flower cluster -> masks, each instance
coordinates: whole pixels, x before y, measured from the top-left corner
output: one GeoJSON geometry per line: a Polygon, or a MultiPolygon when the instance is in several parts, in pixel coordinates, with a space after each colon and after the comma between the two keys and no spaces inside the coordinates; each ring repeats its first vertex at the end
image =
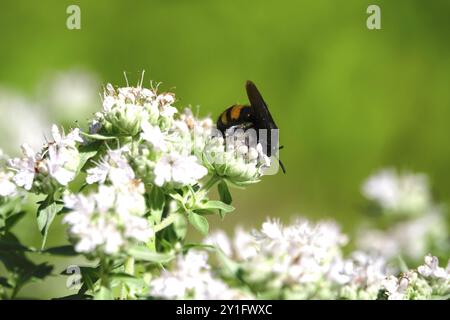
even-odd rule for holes
{"type": "Polygon", "coordinates": [[[446,251],[447,235],[447,230],[444,207],[434,204],[426,175],[409,173],[399,174],[395,170],[384,169],[367,179],[362,188],[362,192],[368,199],[376,202],[381,210],[379,217],[383,228],[368,228],[362,229],[358,238],[358,245],[361,249],[382,255],[388,259],[401,255],[409,260],[416,262],[431,250],[439,250],[446,251]]]}
{"type": "Polygon", "coordinates": [[[388,277],[383,281],[382,285],[385,290],[385,294],[389,300],[421,299],[444,298],[448,298],[450,294],[450,261],[446,269],[439,267],[439,262],[437,258],[428,254],[425,258],[425,264],[417,268],[417,270],[412,270],[404,273],[397,277],[392,275],[388,277]]]}
{"type": "Polygon", "coordinates": [[[56,125],[52,125],[52,135],[53,141],[46,143],[40,152],[35,152],[26,144],[22,144],[23,157],[11,159],[9,163],[11,169],[15,171],[13,179],[17,186],[22,187],[28,191],[32,190],[38,192],[49,193],[56,188],[63,186],[64,187],[75,178],[80,162],[79,152],[76,145],[83,142],[78,128],[71,131],[66,135],[62,134],[56,125]]]}
{"type": "Polygon", "coordinates": [[[446,270],[439,267],[437,258],[431,255],[425,256],[425,264],[414,270],[410,270],[397,277],[395,269],[389,267],[384,257],[369,255],[361,251],[355,251],[347,258],[343,258],[343,247],[347,241],[345,237],[334,224],[327,222],[314,224],[304,221],[299,221],[289,226],[284,227],[278,222],[269,219],[258,231],[247,232],[240,228],[237,229],[234,239],[230,239],[223,231],[217,231],[205,239],[204,243],[217,247],[218,265],[208,261],[208,253],[192,250],[186,255],[180,254],[172,271],[165,271],[152,282],[151,296],[168,299],[227,299],[232,298],[321,299],[416,299],[445,298],[450,294],[450,265],[446,270]]]}
{"type": "Polygon", "coordinates": [[[64,197],[65,206],[71,210],[64,218],[63,222],[70,224],[69,235],[77,241],[75,249],[80,252],[92,252],[99,249],[108,254],[115,254],[131,240],[143,242],[147,242],[154,233],[147,220],[143,217],[147,211],[144,197],[145,189],[143,183],[137,179],[125,156],[128,150],[124,149],[109,150],[96,167],[88,169],[86,180],[87,184],[99,183],[98,191],[87,196],[80,194],[75,195],[69,194],[64,197]]]}
{"type": "Polygon", "coordinates": [[[179,202],[174,206],[166,205],[166,215],[177,213],[182,215],[188,213],[191,222],[201,230],[205,220],[194,210],[205,210],[207,189],[200,189],[196,195],[193,187],[202,184],[201,180],[208,175],[215,181],[222,179],[235,184],[249,183],[258,181],[261,175],[260,169],[262,165],[258,159],[268,161],[260,149],[246,149],[242,141],[226,148],[222,138],[212,138],[214,127],[211,118],[197,119],[189,108],[179,115],[174,105],[175,97],[172,93],[158,93],[156,88],[128,87],[116,89],[108,83],[103,94],[103,110],[97,113],[90,124],[89,133],[85,134],[88,146],[101,142],[96,154],[89,163],[86,172],[86,183],[97,187],[98,191],[87,196],[81,195],[66,196],[64,200],[66,207],[72,211],[63,220],[70,225],[69,234],[77,243],[76,250],[82,252],[104,251],[109,254],[125,249],[130,243],[138,241],[147,242],[153,233],[152,225],[160,223],[162,218],[161,212],[152,213],[146,202],[145,197],[157,189],[179,202]],[[225,162],[209,161],[207,155],[213,144],[216,148],[215,154],[225,162]],[[126,229],[139,226],[135,237],[126,229]],[[244,159],[246,154],[251,154],[250,162],[244,159]],[[235,149],[238,143],[240,152],[237,156],[235,149]],[[107,195],[111,199],[102,199],[107,195]],[[131,218],[137,223],[130,223],[131,218]],[[189,204],[185,203],[189,196],[189,204]]]}
{"type": "Polygon", "coordinates": [[[362,190],[363,194],[366,198],[375,202],[385,211],[391,214],[403,215],[401,214],[409,215],[420,214],[431,206],[431,196],[428,181],[426,175],[422,174],[414,174],[410,173],[400,174],[392,169],[383,169],[367,179],[363,186],[362,190]]]}
{"type": "MultiPolygon", "coordinates": [[[[97,266],[84,268],[79,297],[134,299],[138,298],[187,299],[399,299],[449,298],[449,269],[439,268],[437,256],[426,256],[424,265],[408,272],[404,265],[391,268],[392,258],[399,254],[415,259],[441,247],[443,257],[448,255],[444,243],[447,236],[442,207],[433,203],[426,178],[422,175],[400,175],[392,171],[384,171],[368,180],[363,189],[364,195],[381,209],[381,217],[392,221],[382,229],[365,229],[358,242],[358,250],[346,256],[347,238],[334,222],[326,221],[314,223],[300,218],[290,225],[283,225],[277,220],[267,220],[259,230],[248,231],[238,228],[233,239],[220,230],[208,236],[200,243],[185,243],[188,223],[205,235],[209,234],[208,214],[224,215],[234,210],[229,185],[243,186],[257,182],[272,168],[273,160],[267,156],[262,143],[237,127],[223,135],[218,131],[209,117],[197,118],[189,108],[180,113],[174,106],[176,99],[173,93],[158,93],[157,88],[130,87],[116,88],[108,83],[103,94],[103,107],[89,123],[88,133],[76,128],[65,134],[55,124],[52,128],[51,138],[37,153],[27,143],[22,146],[23,156],[8,160],[0,154],[0,237],[7,236],[8,247],[48,254],[78,254],[99,262],[97,266]],[[43,236],[42,251],[25,248],[10,230],[23,215],[21,195],[27,192],[46,196],[37,206],[37,224],[43,236]],[[50,225],[59,213],[72,245],[45,249],[45,242],[50,225]],[[217,183],[219,199],[209,200],[209,191],[217,183]]],[[[7,289],[0,291],[0,295],[14,298],[23,284],[21,266],[5,265],[9,272],[7,289]]],[[[27,276],[46,277],[52,269],[26,261],[31,270],[25,270],[27,276]]]]}
{"type": "Polygon", "coordinates": [[[214,137],[206,146],[204,156],[205,163],[210,170],[214,170],[218,175],[227,177],[231,183],[241,186],[259,181],[259,179],[264,173],[265,168],[270,167],[271,159],[263,152],[263,148],[261,144],[257,144],[253,146],[245,144],[245,138],[239,130],[224,139],[222,136],[214,137]]]}
{"type": "Polygon", "coordinates": [[[4,163],[6,158],[1,149],[0,152],[0,165],[1,163],[0,170],[0,197],[4,198],[13,196],[17,194],[17,188],[15,184],[12,180],[14,176],[12,172],[4,170],[4,163]]]}
{"type": "Polygon", "coordinates": [[[326,278],[337,260],[341,258],[341,246],[345,244],[347,239],[339,230],[336,224],[329,222],[324,222],[313,224],[305,220],[300,220],[289,226],[283,226],[277,221],[269,220],[262,225],[261,230],[248,233],[241,230],[237,231],[233,247],[224,233],[217,233],[208,238],[206,242],[218,245],[229,258],[236,260],[239,264],[240,275],[252,288],[256,292],[274,293],[268,298],[306,298],[327,296],[329,288],[326,278]]]}
{"type": "Polygon", "coordinates": [[[116,253],[130,241],[134,241],[147,242],[153,234],[153,232],[146,219],[142,217],[145,212],[145,206],[144,199],[142,195],[142,186],[138,185],[133,188],[137,189],[129,193],[120,193],[112,186],[101,185],[96,193],[87,196],[81,195],[68,195],[64,197],[65,206],[71,210],[64,218],[63,222],[69,224],[69,234],[76,241],[75,250],[84,253],[89,253],[99,250],[111,255],[116,253]]]}
{"type": "Polygon", "coordinates": [[[328,279],[333,283],[332,287],[336,290],[336,298],[349,299],[361,299],[365,300],[377,298],[382,282],[386,277],[388,270],[385,259],[381,257],[374,256],[360,251],[356,251],[347,259],[337,259],[331,268],[328,279]]]}
{"type": "Polygon", "coordinates": [[[230,288],[226,283],[212,273],[211,267],[208,263],[208,253],[196,250],[191,250],[185,255],[180,255],[177,259],[174,271],[163,271],[159,278],[152,281],[150,294],[155,297],[169,299],[194,299],[198,300],[233,299],[246,299],[251,298],[251,296],[230,288]]]}

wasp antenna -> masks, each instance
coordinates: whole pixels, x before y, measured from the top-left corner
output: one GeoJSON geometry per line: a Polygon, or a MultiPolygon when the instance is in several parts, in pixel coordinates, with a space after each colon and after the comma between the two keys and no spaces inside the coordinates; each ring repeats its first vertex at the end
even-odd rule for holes
{"type": "Polygon", "coordinates": [[[286,174],[286,170],[283,164],[279,158],[278,161],[282,170],[284,174],[286,174]]]}

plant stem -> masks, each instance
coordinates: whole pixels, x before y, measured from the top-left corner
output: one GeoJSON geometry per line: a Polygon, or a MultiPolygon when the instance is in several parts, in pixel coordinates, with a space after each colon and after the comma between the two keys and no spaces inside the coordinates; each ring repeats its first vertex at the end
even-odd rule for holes
{"type": "MultiPolygon", "coordinates": [[[[124,265],[124,272],[133,276],[134,276],[135,270],[135,259],[132,257],[128,257],[125,262],[124,265]]],[[[129,291],[125,284],[123,284],[121,290],[121,299],[123,300],[127,300],[125,299],[129,298],[129,291]]]]}
{"type": "Polygon", "coordinates": [[[162,230],[170,225],[174,222],[176,218],[176,214],[172,213],[173,214],[170,214],[163,220],[158,224],[154,226],[154,231],[155,233],[162,230]]]}
{"type": "Polygon", "coordinates": [[[215,183],[217,183],[221,178],[219,176],[215,175],[213,175],[205,184],[202,188],[203,190],[207,191],[213,187],[215,183]]]}

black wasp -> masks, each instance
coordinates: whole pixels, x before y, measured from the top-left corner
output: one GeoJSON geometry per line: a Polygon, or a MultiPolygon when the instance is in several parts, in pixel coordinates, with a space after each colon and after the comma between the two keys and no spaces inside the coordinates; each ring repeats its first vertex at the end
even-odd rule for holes
{"type": "MultiPolygon", "coordinates": [[[[255,84],[251,81],[246,81],[246,87],[247,95],[251,105],[234,105],[225,110],[219,117],[217,121],[217,129],[219,130],[225,135],[227,131],[239,128],[244,130],[251,129],[255,129],[259,139],[259,129],[267,129],[267,144],[263,144],[267,146],[267,157],[277,153],[278,149],[282,149],[278,145],[278,139],[272,143],[271,138],[271,130],[273,129],[277,130],[278,128],[273,119],[265,102],[255,84]]],[[[280,166],[285,174],[285,167],[279,159],[280,166]]]]}

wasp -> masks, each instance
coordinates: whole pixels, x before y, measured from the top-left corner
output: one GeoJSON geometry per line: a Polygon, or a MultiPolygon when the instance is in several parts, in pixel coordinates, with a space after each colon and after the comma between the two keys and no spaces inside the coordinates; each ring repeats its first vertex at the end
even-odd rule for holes
{"type": "MultiPolygon", "coordinates": [[[[272,141],[271,130],[279,130],[261,94],[254,83],[251,81],[246,81],[246,90],[250,105],[245,105],[237,104],[233,105],[222,112],[217,121],[217,128],[224,136],[230,130],[241,129],[245,130],[254,129],[259,137],[260,129],[265,129],[268,133],[266,137],[267,141],[263,143],[266,147],[268,157],[276,154],[278,150],[282,148],[278,146],[278,141],[272,141]]],[[[278,159],[280,166],[285,174],[285,168],[281,161],[278,159]]]]}

